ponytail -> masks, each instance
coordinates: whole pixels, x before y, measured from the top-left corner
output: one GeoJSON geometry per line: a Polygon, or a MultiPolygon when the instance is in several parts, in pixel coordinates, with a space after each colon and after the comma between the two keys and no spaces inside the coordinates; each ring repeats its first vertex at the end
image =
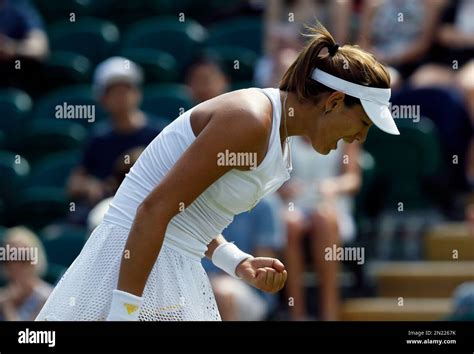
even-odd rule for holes
{"type": "MultiPolygon", "coordinates": [[[[305,35],[311,39],[309,41],[292,64],[285,73],[280,83],[279,89],[295,93],[299,101],[308,101],[317,102],[321,93],[335,91],[315,81],[310,78],[313,70],[317,68],[348,81],[373,87],[386,88],[390,88],[390,77],[385,67],[377,61],[373,55],[363,50],[357,46],[345,45],[341,47],[334,39],[325,27],[319,23],[314,27],[308,27],[309,33],[305,35]]],[[[346,104],[360,103],[359,99],[353,99],[348,96],[346,104]]]]}

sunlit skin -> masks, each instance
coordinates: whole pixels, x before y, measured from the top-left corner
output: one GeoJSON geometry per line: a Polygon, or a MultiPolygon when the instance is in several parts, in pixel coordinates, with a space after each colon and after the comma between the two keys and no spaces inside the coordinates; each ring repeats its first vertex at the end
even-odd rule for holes
{"type": "MultiPolygon", "coordinates": [[[[372,123],[361,105],[357,104],[350,107],[344,104],[344,100],[345,94],[341,92],[335,92],[331,93],[323,94],[317,104],[310,102],[299,102],[294,94],[290,93],[286,102],[287,118],[287,127],[289,136],[300,135],[309,138],[314,149],[320,154],[327,155],[331,150],[336,149],[339,140],[343,139],[346,143],[351,143],[355,140],[360,142],[364,142],[367,136],[368,131],[372,123]],[[293,108],[293,116],[292,118],[289,109],[293,108]]],[[[280,135],[283,140],[285,136],[284,119],[283,115],[280,130],[280,135]]],[[[281,92],[281,98],[283,104],[286,92],[281,92]]]]}

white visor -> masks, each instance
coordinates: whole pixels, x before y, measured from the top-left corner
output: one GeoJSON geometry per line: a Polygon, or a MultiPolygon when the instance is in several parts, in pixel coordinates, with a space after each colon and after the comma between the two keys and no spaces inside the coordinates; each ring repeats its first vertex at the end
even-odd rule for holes
{"type": "Polygon", "coordinates": [[[373,123],[375,125],[384,132],[394,135],[399,135],[400,133],[391,114],[390,108],[389,108],[391,92],[390,88],[384,89],[365,86],[353,83],[332,75],[319,69],[315,69],[312,73],[311,77],[312,79],[321,83],[328,87],[346,94],[360,99],[364,110],[373,123]]]}

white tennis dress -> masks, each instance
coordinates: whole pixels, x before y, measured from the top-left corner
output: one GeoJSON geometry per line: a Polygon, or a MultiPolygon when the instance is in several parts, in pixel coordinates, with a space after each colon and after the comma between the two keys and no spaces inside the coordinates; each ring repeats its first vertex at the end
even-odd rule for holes
{"type": "MultiPolygon", "coordinates": [[[[168,320],[221,320],[208,277],[201,265],[208,244],[215,238],[232,222],[234,215],[251,209],[261,198],[277,189],[290,177],[291,165],[289,147],[285,145],[284,154],[281,148],[279,131],[281,112],[280,93],[278,89],[259,89],[269,97],[273,107],[273,120],[269,147],[263,161],[254,170],[244,171],[233,169],[216,181],[189,206],[173,218],[167,227],[162,248],[146,283],[139,319],[151,321],[168,320]]],[[[123,250],[138,206],[161,180],[195,138],[190,122],[191,109],[181,115],[161,132],[148,146],[126,176],[118,190],[103,221],[92,233],[82,251],[61,279],[36,319],[43,321],[93,321],[106,319],[110,306],[112,290],[116,289],[123,250]]]]}

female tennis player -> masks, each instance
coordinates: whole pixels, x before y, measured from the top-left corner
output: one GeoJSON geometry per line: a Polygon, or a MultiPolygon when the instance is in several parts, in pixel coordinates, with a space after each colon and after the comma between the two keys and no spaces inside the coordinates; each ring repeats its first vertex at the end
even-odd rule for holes
{"type": "Polygon", "coordinates": [[[311,39],[285,74],[279,89],[245,89],[225,94],[204,102],[184,113],[162,131],[143,152],[120,186],[102,223],[94,230],[81,253],[61,279],[36,320],[114,320],[124,321],[147,320],[221,320],[208,278],[200,263],[202,257],[207,256],[219,267],[231,275],[267,292],[277,292],[284,286],[287,275],[284,265],[278,259],[254,257],[239,250],[235,244],[226,241],[220,233],[232,220],[234,215],[251,209],[263,196],[276,190],[290,177],[291,161],[289,138],[295,135],[307,136],[316,152],[328,154],[341,138],[350,143],[355,140],[364,141],[371,123],[390,134],[399,134],[389,110],[390,78],[385,68],[369,53],[350,45],[339,46],[323,26],[314,28],[311,39]]]}

